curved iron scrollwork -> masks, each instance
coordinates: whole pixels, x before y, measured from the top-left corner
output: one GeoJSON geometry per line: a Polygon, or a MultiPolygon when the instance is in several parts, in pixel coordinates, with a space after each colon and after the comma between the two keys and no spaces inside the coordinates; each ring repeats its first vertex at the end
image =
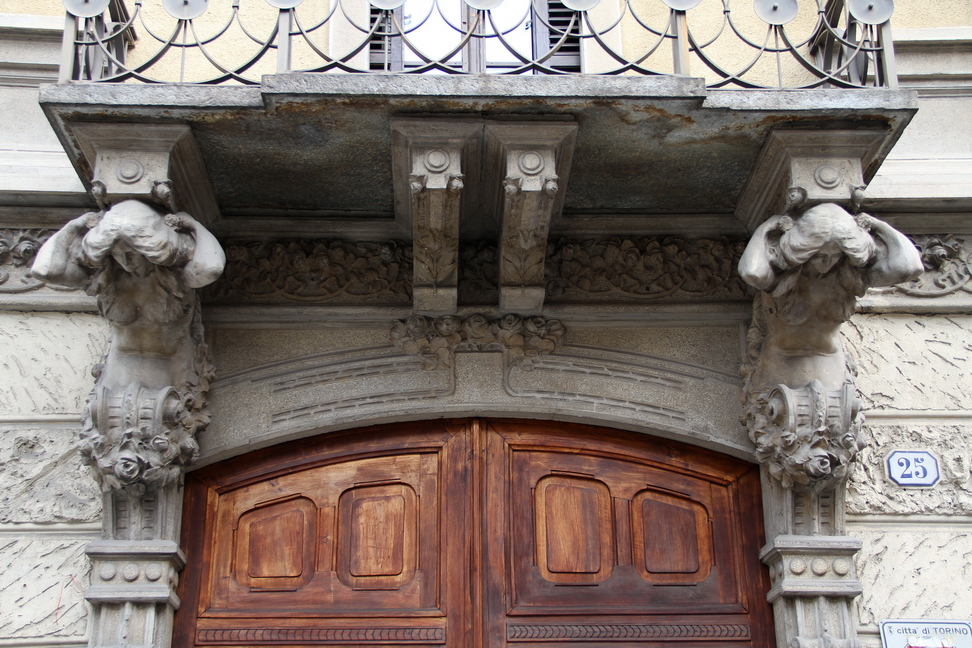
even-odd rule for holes
{"type": "Polygon", "coordinates": [[[886,1],[866,4],[833,0],[806,0],[802,10],[795,0],[783,3],[755,0],[754,12],[740,0],[722,0],[722,6],[682,0],[623,0],[612,6],[599,6],[602,0],[370,0],[337,0],[330,4],[267,0],[270,8],[251,3],[242,11],[238,0],[224,12],[201,1],[161,2],[168,16],[153,2],[136,1],[131,14],[119,2],[63,0],[78,29],[72,42],[74,69],[62,71],[61,81],[139,82],[258,85],[262,74],[273,72],[341,72],[345,73],[558,75],[567,74],[690,75],[693,61],[698,75],[704,66],[710,88],[895,87],[889,21],[893,5],[886,1]],[[277,20],[267,20],[274,7],[277,20]]]}

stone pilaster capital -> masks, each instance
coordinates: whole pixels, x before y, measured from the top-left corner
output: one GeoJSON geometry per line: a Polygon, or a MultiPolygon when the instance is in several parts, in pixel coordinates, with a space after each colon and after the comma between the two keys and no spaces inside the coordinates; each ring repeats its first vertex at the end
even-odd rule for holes
{"type": "Polygon", "coordinates": [[[92,562],[92,584],[85,592],[85,598],[93,603],[119,603],[166,604],[174,610],[180,606],[180,600],[174,590],[178,573],[185,565],[186,557],[175,541],[158,539],[145,541],[101,540],[91,542],[85,550],[92,562]]]}
{"type": "Polygon", "coordinates": [[[856,538],[844,536],[812,536],[780,535],[772,539],[760,552],[761,559],[770,569],[772,587],[766,598],[772,603],[781,598],[822,596],[840,598],[854,598],[862,592],[862,586],[857,577],[854,555],[862,548],[862,542],[856,538]]]}
{"type": "Polygon", "coordinates": [[[803,201],[805,207],[829,201],[850,207],[855,202],[855,191],[859,192],[873,174],[872,164],[881,157],[889,146],[886,132],[879,129],[813,129],[777,129],[770,133],[737,203],[736,216],[751,232],[772,215],[784,213],[790,188],[803,190],[803,201]]]}

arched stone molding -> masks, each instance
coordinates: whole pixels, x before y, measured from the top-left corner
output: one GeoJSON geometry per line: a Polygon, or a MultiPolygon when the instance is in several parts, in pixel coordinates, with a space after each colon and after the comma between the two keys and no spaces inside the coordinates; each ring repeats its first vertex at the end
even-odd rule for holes
{"type": "MultiPolygon", "coordinates": [[[[528,341],[505,346],[495,335],[476,349],[466,336],[456,334],[455,350],[443,352],[443,336],[422,337],[425,352],[389,340],[387,329],[360,329],[360,347],[339,346],[346,335],[291,332],[293,345],[321,344],[317,352],[223,371],[211,389],[212,423],[201,437],[199,466],[286,440],[365,425],[408,420],[485,415],[524,418],[539,418],[603,425],[664,436],[751,460],[754,448],[737,419],[742,380],[726,366],[706,366],[689,358],[685,348],[711,345],[712,352],[737,357],[738,333],[735,325],[721,327],[719,336],[705,327],[658,338],[653,347],[634,342],[624,345],[624,333],[609,335],[599,343],[600,334],[590,334],[572,344],[571,325],[543,319],[529,325],[547,332],[531,344],[526,324],[474,314],[458,320],[458,327],[502,331],[503,322],[516,327],[528,341]],[[535,347],[549,342],[551,347],[535,353],[535,347]]],[[[231,368],[240,362],[226,359],[231,368]]]]}

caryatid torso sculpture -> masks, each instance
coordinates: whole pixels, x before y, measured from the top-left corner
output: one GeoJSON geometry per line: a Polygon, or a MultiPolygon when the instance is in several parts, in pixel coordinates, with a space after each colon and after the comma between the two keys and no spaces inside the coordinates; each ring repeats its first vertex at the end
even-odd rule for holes
{"type": "Polygon", "coordinates": [[[126,199],[103,213],[89,213],[71,221],[47,241],[38,253],[31,273],[50,284],[79,288],[98,297],[99,309],[112,326],[112,336],[103,364],[94,367],[97,380],[85,412],[82,448],[104,488],[159,486],[178,481],[183,467],[198,454],[194,435],[208,420],[205,397],[212,374],[199,320],[198,299],[194,290],[214,282],[226,264],[223,252],[213,235],[186,213],[165,214],[144,202],[126,199]]]}
{"type": "Polygon", "coordinates": [[[739,263],[740,276],[759,291],[750,340],[752,356],[746,384],[747,426],[757,449],[757,457],[785,487],[823,485],[843,478],[858,449],[858,434],[862,421],[853,372],[849,369],[840,338],[840,326],[853,315],[857,299],[871,286],[887,286],[914,279],[922,270],[920,255],[909,239],[886,223],[863,213],[854,217],[837,204],[823,202],[797,215],[775,215],[757,228],[739,263]]]}

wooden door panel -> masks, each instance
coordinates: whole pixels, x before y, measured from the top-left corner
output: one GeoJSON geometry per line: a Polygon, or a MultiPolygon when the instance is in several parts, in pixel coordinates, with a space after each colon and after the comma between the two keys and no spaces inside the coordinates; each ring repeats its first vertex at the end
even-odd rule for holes
{"type": "Polygon", "coordinates": [[[438,462],[433,453],[404,453],[381,457],[357,458],[277,477],[228,492],[217,503],[215,537],[236,537],[234,553],[228,543],[218,543],[214,552],[210,605],[204,616],[237,616],[284,611],[292,615],[318,615],[322,607],[333,612],[374,610],[437,611],[436,588],[439,549],[438,462]],[[298,575],[279,573],[270,578],[254,578],[252,570],[291,571],[303,567],[298,575]],[[282,550],[276,544],[287,536],[302,546],[299,558],[293,547],[282,550]],[[252,520],[268,507],[281,512],[263,515],[256,524],[265,531],[255,536],[252,520]],[[299,596],[283,596],[287,592],[299,592],[299,596]],[[272,528],[270,523],[287,523],[272,528]]]}
{"type": "Polygon", "coordinates": [[[280,646],[349,645],[467,646],[468,629],[460,625],[450,630],[450,618],[468,617],[464,596],[471,509],[468,454],[469,433],[461,426],[424,426],[421,433],[337,435],[324,441],[290,445],[193,476],[187,508],[195,509],[185,523],[190,528],[202,518],[208,520],[201,540],[190,532],[186,547],[196,547],[192,588],[185,603],[195,608],[194,622],[184,621],[180,611],[176,645],[227,646],[276,645],[280,646]]]}
{"type": "Polygon", "coordinates": [[[637,493],[630,508],[632,514],[633,544],[632,552],[641,577],[649,583],[699,583],[706,579],[714,562],[711,546],[712,536],[708,512],[702,504],[689,498],[676,496],[656,491],[647,490],[637,493]]]}
{"type": "Polygon", "coordinates": [[[487,636],[504,638],[490,645],[548,645],[553,642],[575,645],[645,645],[674,642],[718,641],[720,646],[753,645],[749,607],[766,605],[746,589],[752,581],[740,576],[740,559],[751,550],[745,568],[762,570],[756,557],[759,541],[740,543],[744,530],[733,502],[740,477],[752,467],[702,450],[679,464],[673,451],[692,453],[683,446],[645,439],[613,432],[601,438],[578,426],[493,422],[487,443],[485,479],[486,498],[487,636]]]}
{"type": "Polygon", "coordinates": [[[536,564],[543,579],[553,583],[597,583],[609,579],[614,566],[614,535],[612,525],[610,493],[604,483],[593,479],[558,475],[549,475],[539,481],[535,489],[536,564]]]}
{"type": "Polygon", "coordinates": [[[307,585],[315,570],[315,546],[318,538],[316,523],[318,512],[312,501],[304,497],[297,497],[252,509],[240,516],[233,546],[234,573],[238,584],[249,590],[295,590],[307,585]]]}

